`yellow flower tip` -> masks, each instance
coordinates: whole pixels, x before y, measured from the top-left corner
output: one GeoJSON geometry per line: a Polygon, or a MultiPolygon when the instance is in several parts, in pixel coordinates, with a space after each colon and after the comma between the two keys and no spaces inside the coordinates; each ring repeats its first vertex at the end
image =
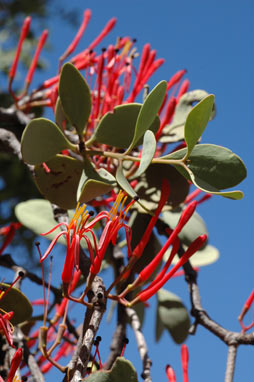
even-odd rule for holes
{"type": "Polygon", "coordinates": [[[123,191],[120,191],[118,194],[116,199],[109,213],[109,217],[111,221],[112,220],[116,217],[118,210],[120,204],[121,206],[122,199],[123,199],[125,194],[124,193],[123,191]]]}
{"type": "Polygon", "coordinates": [[[86,210],[85,212],[86,206],[86,204],[85,204],[80,207],[80,203],[78,202],[75,212],[73,216],[69,225],[69,228],[73,228],[72,227],[79,219],[81,216],[81,221],[82,223],[83,215],[86,216],[88,212],[86,210]]]}

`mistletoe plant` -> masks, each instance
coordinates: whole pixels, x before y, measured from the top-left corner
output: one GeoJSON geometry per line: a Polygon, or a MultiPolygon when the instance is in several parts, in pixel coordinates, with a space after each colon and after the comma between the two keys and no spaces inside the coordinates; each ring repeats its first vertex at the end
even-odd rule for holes
{"type": "MultiPolygon", "coordinates": [[[[52,240],[45,252],[41,253],[40,245],[36,242],[42,269],[42,279],[23,268],[13,285],[1,284],[3,292],[0,298],[0,319],[1,331],[10,349],[19,348],[12,358],[15,365],[3,370],[11,382],[19,366],[27,366],[26,376],[32,375],[34,381],[44,381],[44,374],[53,366],[64,372],[64,381],[137,381],[137,374],[132,364],[123,357],[126,344],[126,326],[128,321],[136,335],[143,367],[143,380],[151,381],[151,362],[140,321],[146,310],[147,300],[156,294],[158,302],[156,324],[156,336],[158,340],[166,328],[175,342],[182,344],[191,330],[189,314],[179,297],[162,288],[170,278],[182,274],[182,265],[191,291],[192,313],[197,321],[212,331],[228,344],[228,331],[220,335],[220,329],[204,312],[200,304],[196,280],[198,266],[214,261],[219,252],[208,244],[205,224],[195,210],[198,204],[215,195],[237,200],[243,197],[242,191],[229,189],[239,184],[246,176],[246,169],[241,159],[229,149],[212,144],[201,143],[202,135],[207,125],[215,116],[214,96],[201,90],[188,91],[189,80],[181,82],[186,70],[180,70],[168,81],[161,81],[150,91],[148,80],[163,62],[147,43],[143,49],[138,69],[134,64],[138,55],[134,40],[124,36],[97,54],[95,48],[114,26],[116,19],[111,19],[98,37],[84,50],[62,65],[65,59],[73,53],[90,19],[91,11],[85,10],[82,24],[75,38],[59,61],[59,73],[29,94],[29,89],[40,53],[47,37],[47,31],[43,32],[21,94],[17,95],[11,90],[22,44],[28,32],[31,19],[27,18],[24,23],[16,55],[9,76],[9,90],[14,100],[13,114],[27,123],[20,141],[9,131],[9,140],[2,132],[2,141],[30,170],[36,184],[44,199],[27,200],[17,205],[15,211],[19,222],[2,228],[1,234],[6,237],[1,249],[2,254],[21,224],[36,233],[52,240]],[[108,359],[102,363],[99,351],[100,336],[96,336],[106,309],[107,300],[112,300],[117,309],[117,325],[108,359]],[[45,280],[44,267],[57,241],[67,246],[59,289],[45,280]],[[19,291],[21,280],[26,278],[43,285],[43,315],[33,316],[30,301],[19,291]],[[84,305],[84,320],[79,331],[71,323],[68,301],[84,305]],[[53,108],[55,120],[31,117],[31,112],[38,106],[53,108]],[[100,275],[101,269],[113,267],[114,277],[110,285],[105,285],[100,275]],[[57,361],[66,354],[72,354],[68,366],[63,366],[57,361]],[[41,328],[31,329],[36,321],[42,321],[41,328]],[[81,296],[77,297],[77,288],[82,288],[81,296]],[[55,300],[49,304],[50,291],[55,300]]],[[[188,380],[188,348],[183,344],[182,353],[184,380],[188,380]]],[[[7,255],[2,255],[1,265],[17,271],[22,269],[7,255]]],[[[241,321],[254,300],[251,296],[240,318],[244,333],[247,329],[241,321]]],[[[253,343],[253,339],[239,332],[238,343],[253,343]]],[[[166,372],[169,381],[175,381],[173,369],[167,365],[166,372]]],[[[232,371],[228,367],[226,381],[232,381],[232,371]]],[[[0,352],[7,353],[3,346],[0,352]]]]}

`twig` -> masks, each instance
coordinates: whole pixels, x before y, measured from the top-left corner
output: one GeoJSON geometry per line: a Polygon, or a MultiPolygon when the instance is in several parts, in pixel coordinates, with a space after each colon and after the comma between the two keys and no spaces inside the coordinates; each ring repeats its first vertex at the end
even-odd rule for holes
{"type": "Polygon", "coordinates": [[[71,360],[68,365],[68,374],[64,380],[66,381],[79,382],[85,375],[88,362],[89,362],[92,346],[102,318],[106,308],[105,288],[102,279],[98,277],[96,277],[93,282],[91,290],[88,293],[88,298],[89,302],[93,304],[93,308],[86,310],[83,327],[75,352],[71,360]]]}
{"type": "MultiPolygon", "coordinates": [[[[110,349],[111,351],[109,355],[107,360],[104,365],[104,369],[109,370],[112,366],[118,356],[120,356],[123,344],[123,340],[126,336],[126,311],[124,306],[118,303],[117,308],[117,323],[116,328],[113,335],[111,344],[110,349]]],[[[118,277],[124,266],[124,256],[120,248],[116,245],[117,246],[111,247],[111,261],[113,265],[114,269],[114,280],[118,277]]],[[[117,293],[119,285],[116,285],[117,293]]]]}
{"type": "Polygon", "coordinates": [[[233,382],[233,376],[235,367],[236,353],[238,345],[244,344],[247,345],[254,345],[254,333],[247,334],[245,333],[234,332],[227,330],[210,318],[206,311],[202,308],[200,295],[198,286],[196,280],[196,278],[190,277],[187,274],[186,278],[189,288],[192,307],[191,313],[195,318],[196,324],[200,324],[211,332],[219,338],[229,347],[228,352],[228,356],[226,370],[225,382],[233,382]]]}
{"type": "Polygon", "coordinates": [[[139,352],[141,359],[143,363],[143,367],[142,378],[143,378],[145,382],[152,382],[150,371],[152,363],[151,359],[149,359],[148,354],[148,350],[144,335],[143,334],[141,330],[141,326],[140,321],[137,314],[134,309],[130,308],[126,308],[126,313],[130,320],[131,326],[135,334],[139,352]]]}
{"type": "Polygon", "coordinates": [[[237,345],[233,345],[233,344],[229,346],[228,351],[227,364],[225,376],[225,382],[232,382],[234,374],[236,357],[237,351],[237,345]]]}
{"type": "MultiPolygon", "coordinates": [[[[11,269],[15,272],[16,272],[21,269],[20,268],[13,260],[10,254],[5,254],[0,257],[0,266],[2,266],[6,268],[11,269]]],[[[22,268],[22,269],[24,273],[24,277],[26,277],[32,281],[33,282],[39,285],[43,285],[42,280],[40,277],[33,273],[27,270],[23,267],[22,268]]],[[[56,302],[60,302],[62,298],[62,293],[61,289],[59,289],[51,285],[50,284],[50,289],[53,294],[55,295],[56,301],[56,302]]],[[[45,286],[48,287],[48,284],[45,280],[45,286]]]]}
{"type": "Polygon", "coordinates": [[[10,152],[14,155],[17,156],[19,160],[22,160],[21,152],[20,147],[20,143],[13,132],[7,130],[2,128],[0,128],[0,145],[1,151],[10,152]]]}
{"type": "Polygon", "coordinates": [[[126,326],[125,313],[125,309],[123,305],[119,304],[118,303],[117,310],[118,308],[117,317],[117,323],[116,328],[113,335],[111,344],[110,349],[111,351],[109,355],[107,360],[104,365],[103,368],[107,370],[111,369],[117,357],[121,356],[121,352],[123,345],[123,340],[126,336],[126,326]]]}

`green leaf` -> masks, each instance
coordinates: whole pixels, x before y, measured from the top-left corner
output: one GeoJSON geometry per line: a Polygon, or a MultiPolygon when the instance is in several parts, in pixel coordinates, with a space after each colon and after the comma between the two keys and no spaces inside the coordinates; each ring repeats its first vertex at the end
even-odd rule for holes
{"type": "MultiPolygon", "coordinates": [[[[194,90],[184,94],[180,99],[176,107],[174,114],[173,120],[171,124],[164,127],[162,134],[164,134],[160,138],[160,142],[167,143],[176,142],[184,139],[184,127],[186,119],[189,113],[192,109],[195,102],[199,102],[203,99],[209,95],[208,93],[203,90],[194,90]]],[[[214,119],[216,111],[215,110],[215,106],[214,104],[212,113],[210,119],[214,119]]]]}
{"type": "Polygon", "coordinates": [[[66,117],[64,113],[61,101],[59,97],[58,96],[55,108],[55,119],[56,123],[60,129],[64,130],[64,125],[63,127],[65,120],[66,122],[66,117]]]}
{"type": "Polygon", "coordinates": [[[181,344],[186,340],[190,326],[190,321],[188,313],[185,307],[179,297],[172,293],[164,289],[160,289],[157,294],[158,301],[157,310],[157,319],[156,328],[158,325],[157,334],[157,340],[159,339],[162,331],[162,324],[166,330],[167,329],[173,339],[177,344],[181,344]]]}
{"type": "Polygon", "coordinates": [[[138,169],[135,174],[135,178],[140,176],[149,166],[152,160],[156,150],[156,140],[154,135],[152,131],[149,130],[145,132],[144,138],[142,152],[141,160],[138,169]]]}
{"type": "Polygon", "coordinates": [[[120,163],[117,169],[116,176],[116,180],[119,185],[129,196],[133,198],[137,196],[137,194],[133,189],[128,181],[125,177],[123,172],[122,163],[120,163]]]}
{"type": "Polygon", "coordinates": [[[131,362],[122,357],[118,357],[113,365],[112,369],[108,371],[109,370],[104,370],[95,372],[89,375],[84,381],[87,382],[138,382],[136,370],[135,369],[131,362]]]}
{"type": "MultiPolygon", "coordinates": [[[[106,113],[100,121],[91,140],[100,143],[106,144],[110,146],[121,148],[125,148],[129,147],[132,141],[134,135],[136,122],[142,105],[137,103],[131,103],[129,104],[121,105],[114,108],[113,112],[106,113]]],[[[154,120],[152,120],[148,128],[155,133],[156,133],[159,128],[160,124],[159,116],[155,116],[154,120]]],[[[136,143],[139,145],[142,143],[142,139],[136,143]]]]}
{"type": "Polygon", "coordinates": [[[116,185],[116,181],[113,175],[104,169],[99,169],[101,170],[96,171],[89,160],[84,160],[83,169],[82,175],[80,180],[77,192],[77,197],[78,201],[82,203],[86,203],[95,198],[101,195],[103,195],[111,191],[114,186],[116,185]]]}
{"type": "MultiPolygon", "coordinates": [[[[207,229],[205,223],[201,217],[197,212],[194,212],[194,213],[190,219],[184,227],[178,236],[182,242],[188,246],[199,236],[204,234],[208,235],[207,229]]],[[[181,215],[183,209],[181,208],[176,209],[178,210],[170,211],[164,211],[162,215],[162,220],[169,225],[171,229],[175,228],[178,222],[181,215]]]]}
{"type": "MultiPolygon", "coordinates": [[[[13,287],[7,292],[6,296],[0,299],[0,309],[1,309],[7,312],[13,311],[14,313],[13,319],[11,321],[13,325],[16,325],[30,319],[32,314],[32,306],[30,302],[27,298],[19,289],[13,287]]],[[[0,291],[4,291],[9,288],[10,284],[0,283],[0,291]]]]}
{"type": "Polygon", "coordinates": [[[185,139],[187,146],[187,150],[186,159],[188,158],[192,151],[194,147],[200,138],[202,134],[206,127],[211,115],[214,103],[214,95],[209,95],[201,101],[192,109],[188,115],[186,120],[184,133],[185,135],[185,139]]]}
{"type": "Polygon", "coordinates": [[[127,151],[128,152],[133,148],[144,134],[150,127],[158,113],[163,101],[165,97],[167,86],[167,81],[160,81],[148,95],[145,100],[140,110],[137,120],[134,134],[133,139],[127,151]]]}
{"type": "MultiPolygon", "coordinates": [[[[25,202],[19,203],[15,208],[15,214],[20,223],[38,235],[40,235],[49,231],[57,225],[53,215],[51,203],[49,201],[42,199],[33,199],[25,202]]],[[[51,241],[61,232],[60,227],[48,235],[43,237],[51,241]]],[[[57,242],[61,244],[66,245],[66,240],[64,236],[61,236],[57,242]]],[[[67,211],[69,221],[73,218],[74,210],[67,211]]],[[[86,240],[81,240],[81,244],[82,248],[87,248],[86,240]]],[[[92,242],[92,235],[90,238],[92,242]]],[[[89,236],[89,232],[86,234],[89,236]]],[[[94,231],[95,236],[96,238],[96,234],[94,231]]]]}
{"type": "MultiPolygon", "coordinates": [[[[217,261],[219,257],[219,253],[218,249],[211,245],[207,244],[200,250],[195,253],[189,260],[192,266],[195,267],[206,266],[213,263],[217,261]]],[[[177,255],[176,255],[172,262],[172,264],[176,264],[179,259],[177,255]]],[[[166,252],[164,260],[166,261],[168,257],[170,252],[166,252]]],[[[187,248],[186,246],[185,249],[187,248]]]]}
{"type": "Polygon", "coordinates": [[[76,159],[66,156],[58,155],[46,163],[51,172],[46,172],[42,165],[35,167],[34,175],[36,184],[43,196],[51,202],[62,208],[67,209],[75,208],[77,203],[76,196],[77,190],[82,172],[83,168],[82,162],[76,159]]]}
{"type": "MultiPolygon", "coordinates": [[[[188,170],[184,170],[181,166],[175,166],[180,173],[188,179],[192,181],[194,185],[203,191],[233,199],[241,199],[244,194],[240,191],[235,191],[221,192],[220,190],[233,187],[240,183],[247,175],[246,167],[240,157],[239,157],[230,150],[221,146],[206,144],[200,144],[195,146],[187,162],[188,170]]],[[[161,158],[164,159],[182,159],[186,153],[186,148],[184,148],[161,158]]]]}
{"type": "MultiPolygon", "coordinates": [[[[37,234],[40,235],[47,232],[53,228],[57,223],[54,218],[53,215],[51,203],[49,201],[42,199],[33,199],[25,202],[22,202],[16,205],[15,210],[15,214],[18,220],[21,224],[37,234]]],[[[53,240],[56,235],[61,232],[60,228],[50,234],[44,237],[49,240],[53,240]]],[[[65,237],[61,237],[58,241],[62,244],[66,243],[65,237]]]]}
{"type": "Polygon", "coordinates": [[[147,206],[151,209],[155,209],[156,208],[160,198],[162,181],[165,177],[169,181],[170,187],[170,193],[169,198],[167,204],[173,207],[177,207],[180,203],[184,201],[189,191],[189,185],[184,176],[183,176],[172,166],[168,164],[159,164],[155,163],[150,165],[144,174],[142,175],[141,180],[136,187],[136,190],[141,199],[143,204],[147,206]],[[147,202],[143,202],[144,199],[147,202]]]}
{"type": "Polygon", "coordinates": [[[59,94],[64,111],[71,124],[75,127],[77,131],[79,136],[82,136],[83,131],[86,126],[91,110],[91,99],[90,90],[85,80],[78,70],[76,69],[74,65],[70,63],[66,63],[63,67],[61,73],[59,83],[59,94]]]}
{"type": "Polygon", "coordinates": [[[157,305],[156,314],[156,320],[155,335],[155,339],[157,343],[160,340],[163,333],[165,329],[165,328],[160,317],[159,310],[158,311],[158,307],[157,305]]]}
{"type": "Polygon", "coordinates": [[[70,143],[66,138],[58,126],[49,120],[44,118],[39,118],[37,119],[33,119],[26,127],[22,135],[21,142],[21,150],[24,161],[30,164],[35,165],[40,164],[49,160],[64,149],[75,149],[75,146],[70,143]]]}

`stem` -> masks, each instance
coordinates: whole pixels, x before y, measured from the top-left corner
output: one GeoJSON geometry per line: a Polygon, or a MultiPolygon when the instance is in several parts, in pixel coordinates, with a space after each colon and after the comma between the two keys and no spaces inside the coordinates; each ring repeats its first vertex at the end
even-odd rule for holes
{"type": "Polygon", "coordinates": [[[143,334],[141,330],[141,324],[137,314],[136,313],[134,309],[130,308],[126,308],[126,312],[130,320],[130,323],[133,330],[135,334],[138,347],[138,349],[141,359],[143,363],[143,367],[142,378],[143,378],[145,382],[152,382],[151,374],[150,371],[152,363],[151,359],[149,359],[148,354],[148,350],[144,335],[143,334]]]}
{"type": "Polygon", "coordinates": [[[93,304],[93,309],[87,309],[84,320],[82,332],[81,332],[75,352],[68,366],[68,372],[66,378],[63,380],[70,382],[79,382],[85,375],[88,362],[89,362],[91,350],[94,342],[95,337],[100,325],[101,320],[105,311],[106,307],[105,288],[101,278],[96,276],[93,282],[92,287],[88,294],[89,303],[93,304]]]}
{"type": "MultiPolygon", "coordinates": [[[[106,151],[94,150],[86,150],[86,154],[91,156],[95,155],[109,157],[124,161],[125,160],[136,162],[140,162],[141,158],[128,155],[124,155],[120,153],[106,151]]],[[[183,167],[187,170],[189,170],[188,169],[183,159],[171,159],[153,158],[151,162],[151,163],[164,164],[179,165],[183,167]]],[[[87,143],[86,141],[86,145],[87,147],[87,143]]]]}
{"type": "Polygon", "coordinates": [[[225,382],[233,382],[234,373],[235,369],[235,365],[237,350],[237,344],[231,344],[228,349],[228,353],[226,369],[225,378],[225,382]]]}

